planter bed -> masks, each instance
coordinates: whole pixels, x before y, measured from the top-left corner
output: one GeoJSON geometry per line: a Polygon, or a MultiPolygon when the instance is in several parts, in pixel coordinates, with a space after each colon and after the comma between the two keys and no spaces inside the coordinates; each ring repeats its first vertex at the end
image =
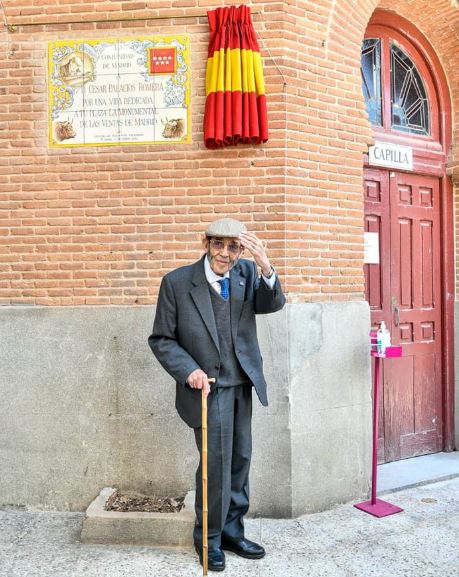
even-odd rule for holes
{"type": "Polygon", "coordinates": [[[153,512],[106,510],[107,502],[113,502],[117,490],[109,487],[102,489],[98,497],[88,506],[83,523],[81,538],[82,542],[91,543],[148,545],[162,547],[191,547],[193,542],[192,538],[194,523],[194,492],[190,492],[186,495],[183,508],[178,512],[169,513],[153,512]]]}

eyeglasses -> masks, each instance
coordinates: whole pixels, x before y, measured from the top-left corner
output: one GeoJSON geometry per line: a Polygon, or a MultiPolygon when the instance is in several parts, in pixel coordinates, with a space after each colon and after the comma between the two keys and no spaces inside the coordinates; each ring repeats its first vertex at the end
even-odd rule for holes
{"type": "MultiPolygon", "coordinates": [[[[226,244],[229,253],[236,255],[240,253],[242,249],[241,245],[235,242],[230,242],[226,244]]],[[[210,240],[210,244],[213,249],[217,251],[222,251],[226,245],[224,241],[212,238],[210,240]]]]}

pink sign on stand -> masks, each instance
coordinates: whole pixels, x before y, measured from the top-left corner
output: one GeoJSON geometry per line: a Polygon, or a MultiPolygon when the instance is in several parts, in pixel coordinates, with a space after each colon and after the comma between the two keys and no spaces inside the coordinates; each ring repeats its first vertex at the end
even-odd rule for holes
{"type": "Polygon", "coordinates": [[[402,346],[396,346],[387,347],[384,353],[376,351],[376,331],[370,332],[371,342],[371,356],[375,358],[374,377],[373,406],[373,445],[372,468],[372,480],[371,499],[354,505],[355,507],[376,517],[383,517],[397,513],[402,512],[402,508],[377,498],[376,496],[377,490],[377,447],[378,439],[379,417],[380,379],[381,360],[387,358],[402,357],[402,346]]]}

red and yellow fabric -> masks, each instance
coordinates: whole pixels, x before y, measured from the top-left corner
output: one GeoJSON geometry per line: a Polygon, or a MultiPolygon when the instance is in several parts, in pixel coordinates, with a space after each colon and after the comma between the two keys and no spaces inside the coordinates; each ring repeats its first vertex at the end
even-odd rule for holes
{"type": "Polygon", "coordinates": [[[231,6],[209,11],[208,16],[210,35],[206,76],[206,103],[204,119],[204,140],[207,148],[219,148],[240,143],[260,143],[268,141],[268,128],[265,89],[261,57],[257,40],[251,19],[250,8],[246,6],[231,6]]]}

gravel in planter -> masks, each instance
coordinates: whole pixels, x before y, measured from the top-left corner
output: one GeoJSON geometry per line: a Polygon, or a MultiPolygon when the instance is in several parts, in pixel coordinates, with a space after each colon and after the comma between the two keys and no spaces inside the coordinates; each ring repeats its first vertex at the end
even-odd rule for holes
{"type": "Polygon", "coordinates": [[[148,512],[171,513],[177,513],[183,508],[185,496],[177,497],[136,496],[130,495],[120,495],[117,490],[109,498],[105,506],[105,510],[109,511],[130,512],[148,512]]]}

